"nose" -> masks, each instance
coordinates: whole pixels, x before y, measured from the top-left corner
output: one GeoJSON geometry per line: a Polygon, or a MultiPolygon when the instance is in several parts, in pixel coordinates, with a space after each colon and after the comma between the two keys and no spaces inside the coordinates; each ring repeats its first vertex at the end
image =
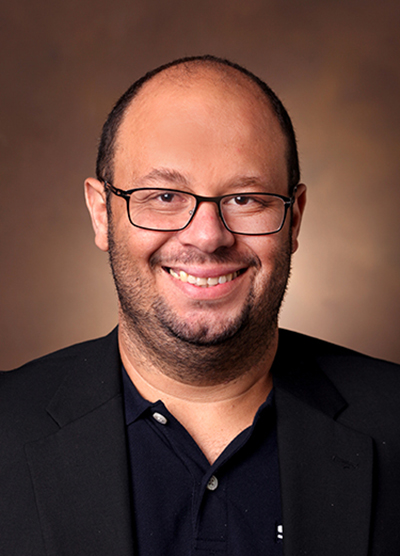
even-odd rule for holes
{"type": "Polygon", "coordinates": [[[213,202],[201,202],[198,207],[194,216],[188,227],[179,232],[179,239],[182,244],[195,246],[200,250],[207,253],[213,253],[220,247],[231,247],[235,241],[234,235],[226,229],[219,215],[218,206],[213,202]]]}

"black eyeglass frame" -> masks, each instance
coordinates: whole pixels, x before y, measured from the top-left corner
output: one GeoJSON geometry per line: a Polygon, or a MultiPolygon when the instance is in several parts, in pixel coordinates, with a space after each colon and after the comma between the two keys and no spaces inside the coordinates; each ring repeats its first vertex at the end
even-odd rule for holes
{"type": "Polygon", "coordinates": [[[250,236],[269,235],[277,233],[281,231],[285,223],[288,210],[292,207],[295,201],[295,197],[297,190],[297,185],[293,188],[293,192],[291,197],[284,196],[277,194],[261,192],[242,192],[213,197],[203,196],[198,195],[177,189],[161,188],[156,187],[152,188],[138,188],[127,190],[118,189],[106,180],[103,180],[105,190],[111,192],[117,196],[124,198],[127,204],[127,212],[130,223],[135,227],[151,231],[168,232],[176,232],[181,231],[188,227],[195,215],[201,202],[213,202],[217,204],[219,216],[226,229],[231,233],[250,236]],[[134,223],[131,218],[130,211],[130,197],[134,192],[149,189],[159,191],[173,192],[191,196],[195,198],[196,203],[188,222],[182,227],[174,229],[158,229],[142,226],[134,223]],[[246,232],[236,232],[230,229],[223,216],[221,208],[221,200],[228,197],[243,196],[248,195],[262,195],[279,198],[284,202],[284,214],[281,225],[278,229],[271,232],[256,233],[246,232]]]}

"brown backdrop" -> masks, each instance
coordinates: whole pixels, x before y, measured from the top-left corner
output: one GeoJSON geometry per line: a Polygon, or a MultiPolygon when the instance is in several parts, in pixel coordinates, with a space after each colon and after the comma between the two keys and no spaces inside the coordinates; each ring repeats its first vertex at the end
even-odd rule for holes
{"type": "Polygon", "coordinates": [[[242,63],[265,79],[284,100],[293,118],[298,135],[304,180],[309,186],[309,204],[282,318],[285,326],[400,362],[399,321],[400,260],[399,256],[400,84],[399,0],[259,0],[53,0],[17,0],[8,4],[1,17],[0,125],[1,199],[0,207],[1,275],[0,367],[9,368],[51,350],[107,332],[116,323],[115,298],[106,256],[96,250],[82,195],[82,180],[93,173],[97,140],[102,122],[117,97],[144,71],[176,57],[210,52],[242,63]]]}

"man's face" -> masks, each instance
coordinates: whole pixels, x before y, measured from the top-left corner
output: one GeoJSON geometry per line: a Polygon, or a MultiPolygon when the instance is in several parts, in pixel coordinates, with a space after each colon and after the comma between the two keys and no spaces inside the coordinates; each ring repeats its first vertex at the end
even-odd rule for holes
{"type": "MultiPolygon", "coordinates": [[[[180,232],[149,231],[133,227],[128,220],[125,200],[111,196],[112,221],[109,228],[108,243],[103,236],[96,242],[104,249],[108,247],[121,305],[121,325],[136,331],[147,344],[163,346],[164,339],[174,338],[192,345],[216,345],[239,339],[247,327],[246,341],[265,335],[265,329],[276,330],[276,318],[289,273],[291,248],[295,248],[301,210],[295,204],[293,222],[294,239],[291,243],[290,216],[281,232],[267,236],[245,236],[232,234],[223,226],[215,203],[201,203],[191,224],[180,232]]],[[[118,188],[155,187],[178,189],[204,196],[211,196],[254,191],[288,195],[288,177],[286,157],[286,143],[279,125],[266,102],[248,87],[205,77],[193,85],[163,80],[150,82],[133,102],[120,128],[116,147],[113,185],[118,188]]]]}

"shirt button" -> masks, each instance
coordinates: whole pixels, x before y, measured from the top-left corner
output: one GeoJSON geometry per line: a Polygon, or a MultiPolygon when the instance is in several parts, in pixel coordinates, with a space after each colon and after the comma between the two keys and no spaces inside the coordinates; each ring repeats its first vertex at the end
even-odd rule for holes
{"type": "Polygon", "coordinates": [[[209,480],[206,488],[211,491],[213,491],[217,489],[218,485],[218,480],[213,474],[209,480]]]}
{"type": "Polygon", "coordinates": [[[168,421],[166,417],[160,413],[158,412],[154,412],[152,416],[157,422],[163,425],[166,425],[168,421]]]}

